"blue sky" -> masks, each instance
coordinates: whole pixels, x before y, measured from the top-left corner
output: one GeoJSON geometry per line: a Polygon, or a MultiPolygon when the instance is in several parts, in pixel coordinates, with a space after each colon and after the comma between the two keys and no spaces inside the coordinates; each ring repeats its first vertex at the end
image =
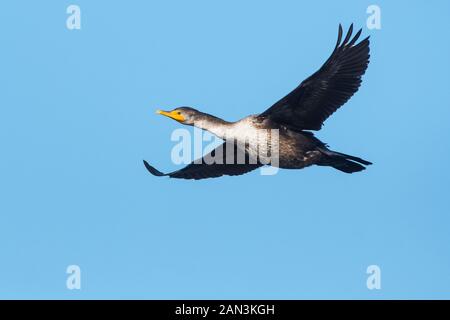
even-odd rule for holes
{"type": "Polygon", "coordinates": [[[450,298],[450,217],[448,193],[450,150],[448,146],[450,109],[448,84],[450,45],[448,39],[450,2],[440,1],[427,5],[425,1],[347,1],[343,4],[330,1],[8,1],[0,12],[1,57],[0,134],[1,147],[0,168],[0,298],[165,298],[265,298],[288,299],[315,298],[450,298]],[[155,109],[189,105],[232,121],[264,110],[322,65],[334,47],[339,22],[346,27],[352,22],[371,38],[371,61],[359,92],[329,120],[317,136],[334,149],[370,160],[375,164],[360,174],[347,175],[330,168],[314,167],[262,177],[257,171],[243,176],[193,182],[152,177],[141,164],[144,158],[165,172],[176,168],[170,159],[172,131],[182,125],[154,114],[155,109]],[[366,29],[366,8],[373,3],[381,7],[382,30],[366,29]],[[81,7],[81,30],[66,29],[66,7],[73,3],[81,7]],[[74,264],[81,267],[81,290],[66,289],[66,267],[74,264]],[[381,290],[366,289],[366,267],[375,264],[381,268],[381,290]]]}

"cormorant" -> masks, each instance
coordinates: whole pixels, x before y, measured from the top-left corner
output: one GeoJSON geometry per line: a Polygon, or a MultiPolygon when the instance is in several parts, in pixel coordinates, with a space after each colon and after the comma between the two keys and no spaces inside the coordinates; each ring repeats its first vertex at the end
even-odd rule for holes
{"type": "Polygon", "coordinates": [[[165,174],[155,169],[144,160],[145,166],[150,173],[156,176],[166,176],[185,179],[200,179],[218,177],[225,175],[241,175],[267,164],[258,157],[258,150],[267,148],[268,140],[260,142],[257,132],[261,130],[269,131],[273,129],[278,130],[278,156],[276,165],[273,160],[269,165],[290,169],[299,169],[312,165],[329,166],[346,173],[362,171],[370,162],[357,157],[329,150],[326,144],[317,139],[310,130],[320,130],[324,121],[340,107],[348,101],[358,89],[369,62],[369,37],[356,43],[361,34],[360,29],[352,39],[353,23],[341,43],[343,32],[341,24],[339,26],[337,43],[331,55],[319,70],[305,80],[296,88],[261,114],[249,116],[235,122],[229,122],[189,107],[180,107],[170,111],[156,111],[185,125],[191,125],[209,131],[224,140],[223,144],[208,154],[179,170],[165,174]],[[245,155],[245,162],[237,160],[239,151],[245,155]],[[224,161],[206,162],[207,157],[222,159],[224,161]],[[230,160],[227,153],[232,155],[230,160]],[[221,155],[217,157],[219,150],[221,155]]]}

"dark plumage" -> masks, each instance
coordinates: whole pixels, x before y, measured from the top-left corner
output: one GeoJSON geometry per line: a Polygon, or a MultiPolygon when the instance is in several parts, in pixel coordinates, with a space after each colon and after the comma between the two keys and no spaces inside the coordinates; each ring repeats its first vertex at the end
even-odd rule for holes
{"type": "Polygon", "coordinates": [[[355,44],[360,35],[362,30],[359,31],[350,42],[353,26],[352,24],[342,44],[342,27],[339,25],[339,32],[336,46],[332,54],[320,69],[301,83],[298,87],[260,115],[263,117],[268,116],[274,121],[296,130],[320,130],[324,121],[341,106],[347,102],[358,89],[361,83],[361,78],[367,68],[369,61],[369,36],[356,45],[355,44]]]}
{"type": "Polygon", "coordinates": [[[149,172],[156,176],[169,176],[173,178],[194,179],[200,179],[218,177],[225,175],[233,176],[236,175],[241,175],[263,166],[259,163],[253,164],[249,163],[248,156],[246,163],[238,163],[237,157],[237,148],[235,144],[231,144],[231,146],[234,150],[234,154],[233,161],[229,161],[232,163],[227,164],[226,158],[227,142],[218,147],[208,154],[203,157],[201,163],[192,163],[181,169],[167,174],[162,173],[150,165],[144,159],[144,164],[149,172]],[[219,149],[222,154],[222,161],[209,164],[204,159],[209,156],[215,156],[219,149]]]}
{"type": "Polygon", "coordinates": [[[315,164],[321,166],[330,166],[347,174],[363,170],[370,162],[357,157],[329,150],[325,144],[315,137],[312,132],[304,130],[320,130],[324,121],[340,107],[348,101],[358,89],[369,62],[369,37],[357,43],[362,31],[360,29],[352,39],[353,25],[351,25],[344,39],[341,25],[339,25],[338,40],[332,54],[319,70],[305,80],[296,88],[261,114],[249,116],[236,122],[229,122],[189,107],[178,108],[170,112],[160,111],[158,112],[187,125],[193,125],[208,131],[225,140],[224,144],[202,158],[175,172],[164,174],[154,168],[144,160],[145,167],[152,175],[188,179],[201,179],[226,175],[241,175],[269,163],[263,161],[258,152],[263,148],[267,148],[267,141],[262,142],[257,138],[260,130],[277,130],[279,137],[279,154],[277,163],[271,160],[270,165],[290,169],[298,169],[315,164]],[[238,157],[239,151],[245,155],[246,162],[239,164],[238,157]],[[212,157],[217,159],[213,164],[208,159],[212,157]],[[247,142],[243,147],[241,140],[247,142]]]}

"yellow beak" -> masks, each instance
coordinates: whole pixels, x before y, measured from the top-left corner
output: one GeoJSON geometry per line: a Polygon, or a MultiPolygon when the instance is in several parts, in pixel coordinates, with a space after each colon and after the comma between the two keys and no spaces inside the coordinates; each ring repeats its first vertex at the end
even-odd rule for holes
{"type": "Polygon", "coordinates": [[[175,110],[169,112],[167,111],[157,110],[156,113],[159,114],[166,116],[175,120],[181,122],[185,121],[185,119],[181,114],[179,111],[175,110]]]}

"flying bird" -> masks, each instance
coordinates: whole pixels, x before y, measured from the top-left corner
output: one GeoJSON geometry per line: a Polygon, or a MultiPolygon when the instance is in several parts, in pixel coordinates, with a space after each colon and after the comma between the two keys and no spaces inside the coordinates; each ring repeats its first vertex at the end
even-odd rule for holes
{"type": "Polygon", "coordinates": [[[361,86],[361,78],[369,65],[369,37],[357,42],[363,30],[359,30],[352,39],[353,23],[342,41],[343,27],[339,25],[337,43],[331,55],[319,70],[303,81],[291,92],[262,113],[248,116],[236,122],[229,122],[190,107],[180,107],[170,111],[158,111],[156,112],[184,124],[197,127],[210,132],[224,140],[223,144],[201,158],[181,169],[170,173],[162,173],[144,160],[145,167],[152,175],[186,179],[204,179],[227,175],[231,176],[244,174],[267,164],[286,169],[300,169],[312,165],[329,166],[346,173],[360,172],[372,163],[357,157],[330,150],[327,145],[314,136],[311,131],[320,130],[325,120],[350,99],[361,86]],[[260,132],[278,130],[276,161],[263,161],[258,151],[265,150],[268,154],[275,153],[270,147],[267,139],[260,139],[260,132]],[[238,159],[240,153],[244,155],[244,161],[238,159]],[[205,160],[217,159],[213,162],[205,160]]]}

